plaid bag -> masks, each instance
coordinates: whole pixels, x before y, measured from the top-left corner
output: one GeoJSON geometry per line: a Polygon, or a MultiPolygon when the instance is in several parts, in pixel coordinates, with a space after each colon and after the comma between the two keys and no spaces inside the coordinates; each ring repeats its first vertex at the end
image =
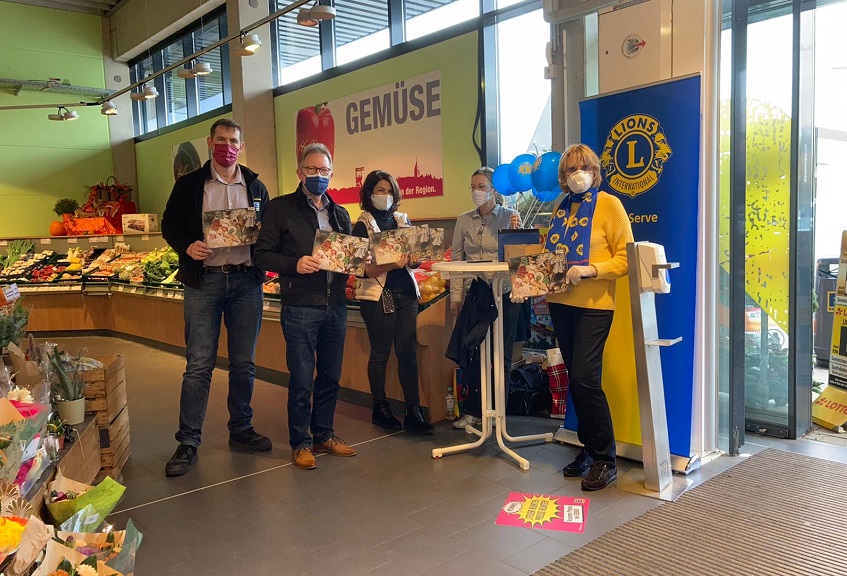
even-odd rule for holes
{"type": "Polygon", "coordinates": [[[547,372],[549,381],[549,385],[552,396],[553,404],[550,417],[564,419],[565,417],[567,405],[567,395],[569,384],[568,372],[558,348],[549,349],[547,354],[548,362],[547,372]]]}

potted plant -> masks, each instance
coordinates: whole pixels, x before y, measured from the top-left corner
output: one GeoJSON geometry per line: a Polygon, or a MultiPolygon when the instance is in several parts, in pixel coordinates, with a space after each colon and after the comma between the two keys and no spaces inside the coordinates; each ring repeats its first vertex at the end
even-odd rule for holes
{"type": "Polygon", "coordinates": [[[84,381],[78,362],[74,363],[65,362],[58,349],[54,349],[50,361],[51,367],[55,373],[56,377],[52,385],[52,390],[57,406],[60,418],[68,422],[67,424],[74,425],[82,423],[84,419],[85,409],[85,400],[83,395],[84,381]]]}
{"type": "Polygon", "coordinates": [[[70,198],[61,198],[55,203],[54,208],[54,212],[60,217],[66,214],[72,214],[79,208],[79,204],[77,200],[70,198]]]}
{"type": "Polygon", "coordinates": [[[51,418],[46,424],[47,434],[54,435],[58,438],[59,448],[63,450],[67,435],[72,429],[68,423],[57,414],[53,414],[51,418]]]}

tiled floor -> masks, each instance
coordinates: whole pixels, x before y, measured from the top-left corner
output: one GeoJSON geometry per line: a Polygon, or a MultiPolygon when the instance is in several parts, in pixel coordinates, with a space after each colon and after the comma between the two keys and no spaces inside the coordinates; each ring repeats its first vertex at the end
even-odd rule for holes
{"type": "MultiPolygon", "coordinates": [[[[500,455],[492,441],[476,451],[432,460],[431,448],[463,442],[467,435],[440,423],[433,437],[387,434],[370,423],[370,408],[339,402],[335,421],[336,433],[358,449],[357,458],[318,457],[318,470],[304,472],[291,466],[287,435],[286,388],[257,380],[254,397],[254,427],[274,440],[274,451],[257,455],[230,451],[226,426],[226,371],[216,370],[198,463],[186,476],[168,479],[164,475],[164,464],[174,451],[183,357],[113,337],[55,338],[71,352],[85,345],[91,355],[126,354],[132,456],[123,473],[127,492],[110,519],[119,528],[131,517],[144,535],[135,574],[146,575],[361,575],[526,575],[661,503],[657,500],[610,489],[591,494],[586,533],[580,534],[496,526],[494,520],[509,491],[581,496],[578,480],[564,478],[559,471],[577,453],[573,447],[544,443],[517,448],[532,464],[526,473],[500,455]]],[[[847,462],[847,449],[805,441],[773,441],[756,435],[744,447],[750,453],[772,446],[847,462]]],[[[556,421],[533,418],[509,418],[510,434],[556,430],[556,421]]],[[[698,484],[737,463],[739,459],[721,457],[688,476],[698,484]]],[[[635,465],[619,460],[619,474],[635,465]]]]}

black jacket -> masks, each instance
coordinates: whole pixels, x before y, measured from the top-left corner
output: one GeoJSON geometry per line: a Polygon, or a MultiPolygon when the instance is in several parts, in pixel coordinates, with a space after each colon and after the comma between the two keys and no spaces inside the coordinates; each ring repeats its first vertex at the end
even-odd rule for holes
{"type": "Polygon", "coordinates": [[[497,319],[498,313],[493,292],[490,285],[486,282],[474,279],[471,284],[466,296],[452,333],[445,356],[457,363],[460,368],[467,369],[471,363],[475,351],[485,339],[491,325],[497,319]]]}
{"type": "MultiPolygon", "coordinates": [[[[312,255],[316,231],[319,227],[316,211],[309,205],[304,192],[298,188],[295,192],[278,197],[270,201],[262,220],[262,224],[255,250],[255,260],[257,267],[280,274],[280,297],[282,305],[302,306],[346,303],[345,288],[348,275],[335,273],[332,283],[328,284],[327,271],[320,271],[309,274],[299,274],[296,270],[297,263],[302,256],[312,255]]],[[[352,230],[350,216],[346,209],[336,203],[326,194],[327,208],[332,230],[350,235],[352,230]]]]}
{"type": "MultiPolygon", "coordinates": [[[[202,220],[202,208],[205,182],[212,178],[211,169],[211,161],[207,161],[202,167],[179,178],[175,183],[165,209],[162,220],[162,236],[179,256],[179,270],[176,278],[187,286],[198,288],[202,285],[203,273],[203,262],[194,259],[187,255],[186,250],[195,241],[204,239],[202,220]]],[[[265,186],[258,178],[257,174],[244,166],[239,166],[249,194],[248,205],[252,207],[259,203],[259,219],[261,220],[269,200],[268,192],[265,186]]],[[[264,280],[264,274],[259,268],[255,268],[256,279],[260,282],[264,280]]],[[[251,257],[255,265],[255,247],[251,245],[251,257]]]]}

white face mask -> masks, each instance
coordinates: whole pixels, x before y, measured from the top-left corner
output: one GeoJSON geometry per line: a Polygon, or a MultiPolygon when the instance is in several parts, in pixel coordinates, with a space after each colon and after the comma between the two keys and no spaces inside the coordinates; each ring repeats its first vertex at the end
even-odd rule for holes
{"type": "Polygon", "coordinates": [[[371,200],[373,205],[377,210],[386,211],[390,209],[393,204],[393,197],[390,195],[372,195],[371,200]]]}
{"type": "Polygon", "coordinates": [[[472,192],[472,200],[475,206],[479,207],[483,205],[490,200],[490,191],[474,190],[472,192]]]}
{"type": "Polygon", "coordinates": [[[579,194],[589,189],[593,183],[593,175],[589,172],[580,170],[573,173],[567,177],[567,184],[569,189],[574,193],[579,194]]]}

